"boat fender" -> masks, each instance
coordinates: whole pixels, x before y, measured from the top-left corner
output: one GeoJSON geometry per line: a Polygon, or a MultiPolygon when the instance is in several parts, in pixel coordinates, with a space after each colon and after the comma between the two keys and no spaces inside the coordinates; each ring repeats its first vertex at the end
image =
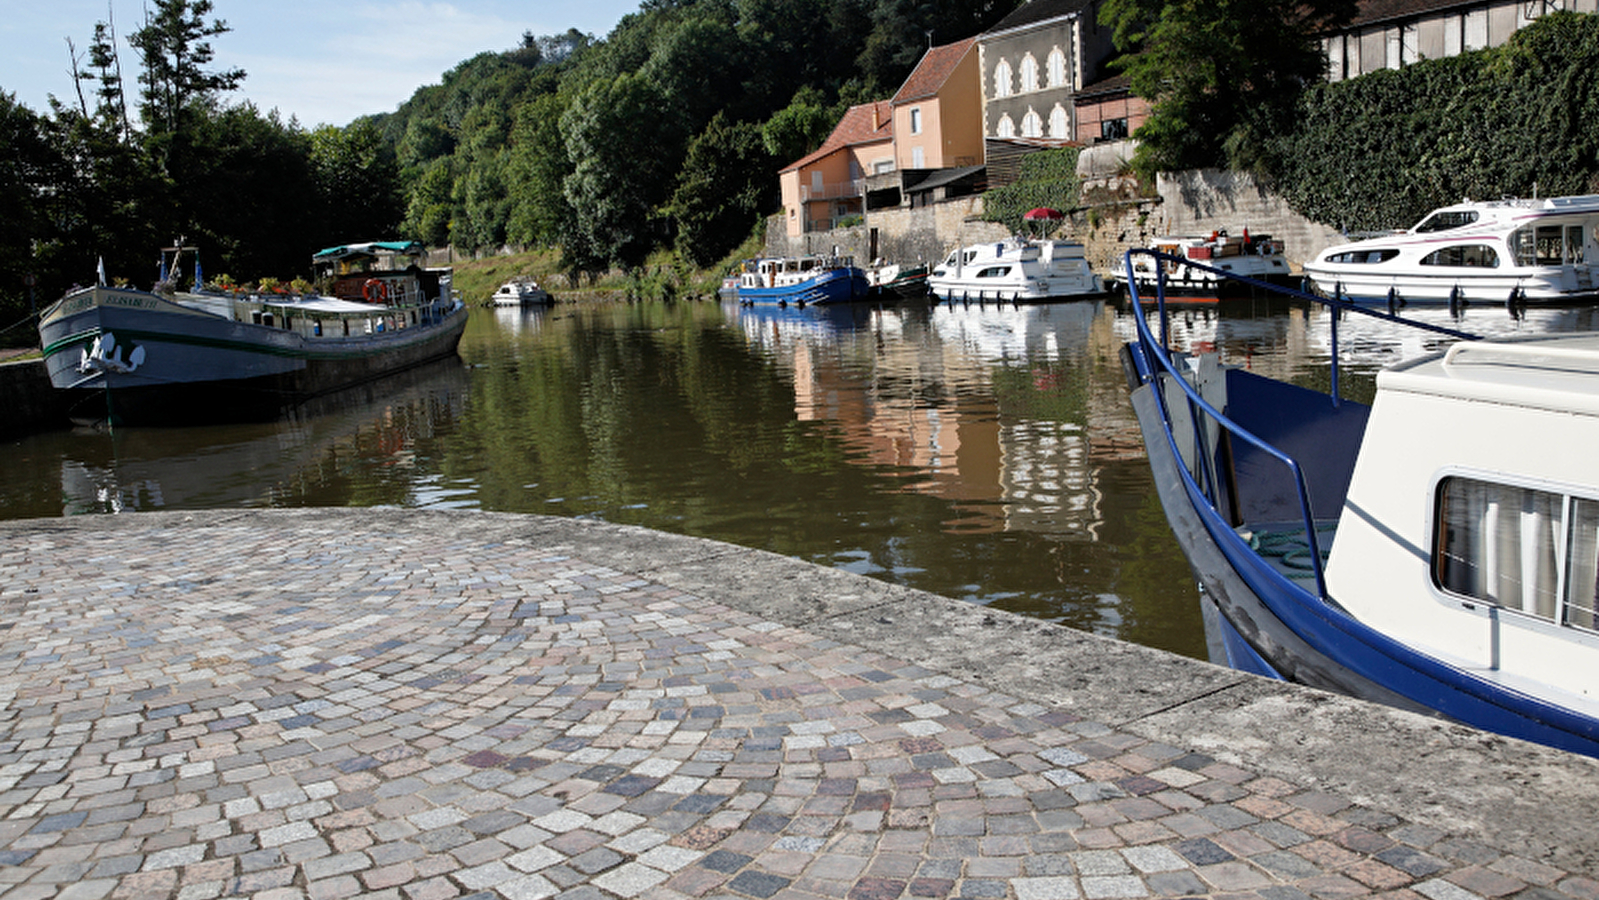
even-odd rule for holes
{"type": "Polygon", "coordinates": [[[363,286],[363,296],[368,302],[379,303],[387,301],[388,292],[384,282],[374,277],[366,281],[363,286]]]}

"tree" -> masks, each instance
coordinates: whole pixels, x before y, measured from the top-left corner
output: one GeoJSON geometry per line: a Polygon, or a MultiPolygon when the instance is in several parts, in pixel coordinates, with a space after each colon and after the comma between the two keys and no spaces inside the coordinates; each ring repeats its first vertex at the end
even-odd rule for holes
{"type": "MultiPolygon", "coordinates": [[[[59,176],[59,159],[45,133],[44,124],[30,109],[16,102],[14,95],[0,92],[0,207],[7,211],[0,219],[0,329],[6,329],[26,314],[25,293],[20,277],[38,272],[34,249],[36,242],[51,243],[53,236],[49,211],[50,186],[59,176]]],[[[29,341],[35,336],[31,329],[24,329],[19,333],[29,341]]],[[[13,334],[0,330],[0,340],[13,334]]]]}
{"type": "Polygon", "coordinates": [[[564,195],[563,181],[574,169],[560,131],[560,120],[568,102],[557,94],[545,94],[523,103],[517,109],[507,176],[513,205],[507,229],[507,239],[523,245],[556,245],[575,229],[575,214],[564,195]]]}
{"type": "Polygon", "coordinates": [[[244,103],[204,115],[195,114],[190,123],[192,157],[179,182],[185,203],[178,211],[180,218],[167,223],[169,230],[158,235],[164,241],[180,235],[200,249],[207,269],[213,273],[225,271],[244,277],[274,276],[287,279],[308,271],[310,254],[325,245],[322,229],[324,209],[311,165],[312,141],[297,125],[282,122],[276,111],[262,115],[253,104],[244,103]]]}
{"type": "Polygon", "coordinates": [[[143,70],[139,76],[142,97],[141,114],[152,135],[178,139],[184,132],[185,118],[196,108],[210,106],[221,93],[234,90],[245,77],[243,69],[209,70],[214,54],[207,39],[231,31],[222,20],[204,21],[213,8],[212,0],[152,0],[154,11],[147,10],[144,24],[128,40],[140,53],[143,70]]]}
{"type": "Polygon", "coordinates": [[[1141,143],[1133,164],[1143,172],[1226,165],[1254,169],[1254,151],[1265,138],[1287,126],[1298,93],[1324,76],[1326,60],[1314,35],[1333,29],[1353,18],[1355,0],[1105,0],[1100,20],[1115,27],[1115,45],[1129,53],[1119,64],[1131,77],[1133,93],[1154,102],[1151,116],[1135,135],[1141,143]]]}
{"type": "MultiPolygon", "coordinates": [[[[658,87],[644,76],[627,73],[589,85],[562,115],[561,130],[574,169],[564,180],[564,193],[576,216],[575,236],[580,241],[581,268],[594,269],[606,261],[628,268],[639,266],[658,241],[662,223],[658,210],[666,200],[681,162],[681,121],[665,103],[658,87]]],[[[565,247],[571,257],[574,247],[565,247]]]]}
{"type": "Polygon", "coordinates": [[[764,148],[758,128],[746,123],[731,122],[719,113],[691,144],[668,209],[676,223],[676,249],[689,263],[702,268],[716,262],[747,238],[763,213],[777,205],[773,158],[764,148]]]}
{"type": "Polygon", "coordinates": [[[318,198],[317,244],[326,246],[366,238],[387,238],[397,234],[405,210],[400,190],[398,166],[393,152],[382,140],[381,132],[371,120],[359,120],[346,127],[322,126],[310,135],[310,166],[318,198]]]}
{"type": "Polygon", "coordinates": [[[761,136],[766,152],[782,163],[792,162],[816,150],[825,140],[840,119],[840,113],[825,106],[822,93],[816,88],[808,86],[797,91],[789,105],[773,114],[761,127],[761,136]]]}

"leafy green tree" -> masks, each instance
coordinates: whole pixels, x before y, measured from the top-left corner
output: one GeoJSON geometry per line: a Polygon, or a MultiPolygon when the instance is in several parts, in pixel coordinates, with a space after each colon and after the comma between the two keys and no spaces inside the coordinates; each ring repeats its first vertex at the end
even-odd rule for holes
{"type": "Polygon", "coordinates": [[[384,142],[376,124],[369,120],[358,120],[347,127],[323,126],[311,133],[309,161],[318,199],[317,244],[324,246],[370,238],[383,239],[397,235],[405,211],[400,190],[398,165],[393,152],[384,142]]]}
{"type": "Polygon", "coordinates": [[[451,157],[436,159],[424,168],[409,190],[406,216],[401,229],[405,235],[433,246],[445,246],[449,245],[453,212],[453,189],[455,178],[451,157]]]}
{"type": "Polygon", "coordinates": [[[748,237],[763,213],[777,205],[773,157],[767,153],[758,130],[750,124],[731,122],[719,114],[691,144],[669,206],[676,228],[676,246],[680,255],[694,265],[703,268],[717,261],[748,237]]]}
{"type": "Polygon", "coordinates": [[[207,39],[231,31],[223,20],[204,21],[214,8],[211,0],[152,0],[143,25],[130,36],[129,42],[138,50],[143,68],[138,78],[141,85],[141,114],[157,151],[155,157],[171,172],[176,153],[178,161],[186,161],[180,155],[188,133],[188,118],[214,104],[221,93],[236,89],[246,76],[242,69],[208,69],[215,55],[207,39]]]}
{"type": "Polygon", "coordinates": [[[563,182],[574,169],[560,131],[560,121],[568,102],[557,94],[544,94],[523,103],[517,109],[507,174],[513,206],[507,228],[507,239],[517,244],[550,246],[558,244],[575,230],[576,215],[564,195],[563,182]]]}
{"type": "Polygon", "coordinates": [[[796,92],[789,105],[773,114],[761,127],[761,137],[767,153],[784,164],[795,161],[817,149],[838,123],[840,114],[825,105],[822,91],[807,85],[796,92]]]}
{"type": "Polygon", "coordinates": [[[580,267],[593,270],[606,261],[629,269],[640,265],[664,231],[660,210],[673,186],[680,156],[671,149],[681,145],[681,121],[665,103],[659,87],[641,75],[625,74],[589,85],[563,114],[560,128],[575,168],[562,184],[568,202],[576,213],[575,237],[580,241],[580,267]]]}
{"type": "Polygon", "coordinates": [[[283,122],[276,111],[262,115],[253,104],[244,103],[204,115],[195,115],[191,123],[193,160],[181,178],[182,194],[191,201],[170,233],[160,235],[165,241],[180,235],[199,248],[207,271],[288,278],[307,272],[311,253],[325,245],[321,229],[324,210],[310,161],[312,141],[299,127],[283,122]]]}
{"type": "MultiPolygon", "coordinates": [[[[7,211],[0,219],[0,345],[31,342],[37,335],[30,327],[7,330],[27,316],[26,292],[21,276],[41,274],[41,261],[35,255],[35,243],[54,244],[49,203],[51,186],[61,177],[60,160],[46,134],[45,124],[31,109],[16,102],[14,95],[0,91],[0,207],[7,211]]],[[[53,296],[64,285],[50,284],[36,297],[53,296]]]]}
{"type": "Polygon", "coordinates": [[[1271,134],[1286,127],[1299,91],[1325,76],[1325,58],[1315,37],[1352,19],[1355,0],[1106,0],[1100,11],[1100,20],[1114,27],[1116,45],[1130,54],[1119,63],[1131,78],[1134,93],[1155,103],[1150,117],[1135,135],[1141,143],[1133,162],[1143,173],[1229,164],[1254,168],[1254,149],[1271,134]]]}
{"type": "Polygon", "coordinates": [[[1019,6],[1021,0],[878,0],[865,8],[870,29],[863,29],[864,40],[855,60],[859,73],[880,92],[893,91],[904,81],[930,46],[948,44],[983,32],[1019,6]]]}

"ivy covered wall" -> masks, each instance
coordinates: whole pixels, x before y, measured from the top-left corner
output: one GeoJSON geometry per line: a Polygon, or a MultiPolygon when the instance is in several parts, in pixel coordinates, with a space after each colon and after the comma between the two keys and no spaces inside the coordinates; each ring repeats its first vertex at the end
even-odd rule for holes
{"type": "Polygon", "coordinates": [[[1271,139],[1267,151],[1268,180],[1275,191],[1306,217],[1349,232],[1410,227],[1431,209],[1462,200],[1582,194],[1599,190],[1599,15],[1553,13],[1520,31],[1500,47],[1311,87],[1301,99],[1294,132],[1271,139]]]}

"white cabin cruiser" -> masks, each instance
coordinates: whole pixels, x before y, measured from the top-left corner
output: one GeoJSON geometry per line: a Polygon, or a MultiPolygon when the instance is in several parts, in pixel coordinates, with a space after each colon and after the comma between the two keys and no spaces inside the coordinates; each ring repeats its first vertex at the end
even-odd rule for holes
{"type": "Polygon", "coordinates": [[[492,303],[497,306],[549,305],[552,301],[551,296],[532,279],[523,278],[510,281],[501,285],[491,297],[492,303]]]}
{"type": "Polygon", "coordinates": [[[928,277],[929,290],[940,300],[1026,302],[1096,296],[1105,292],[1102,280],[1090,268],[1082,243],[1065,240],[1041,240],[1013,237],[1005,240],[968,246],[952,252],[928,277]]]}
{"type": "Polygon", "coordinates": [[[1491,302],[1512,304],[1562,302],[1595,297],[1599,256],[1599,195],[1470,202],[1437,209],[1409,230],[1327,248],[1303,268],[1321,292],[1356,302],[1421,303],[1491,302]]]}
{"type": "Polygon", "coordinates": [[[1132,257],[1133,268],[1129,277],[1124,256],[1111,279],[1123,290],[1130,281],[1136,281],[1145,300],[1154,300],[1158,290],[1168,296],[1215,299],[1225,296],[1247,294],[1248,283],[1227,279],[1227,274],[1275,284],[1287,285],[1292,274],[1281,243],[1266,235],[1250,235],[1246,227],[1240,236],[1230,236],[1226,230],[1215,231],[1208,236],[1166,236],[1152,239],[1151,246],[1158,251],[1181,259],[1166,260],[1146,255],[1132,257]]]}

